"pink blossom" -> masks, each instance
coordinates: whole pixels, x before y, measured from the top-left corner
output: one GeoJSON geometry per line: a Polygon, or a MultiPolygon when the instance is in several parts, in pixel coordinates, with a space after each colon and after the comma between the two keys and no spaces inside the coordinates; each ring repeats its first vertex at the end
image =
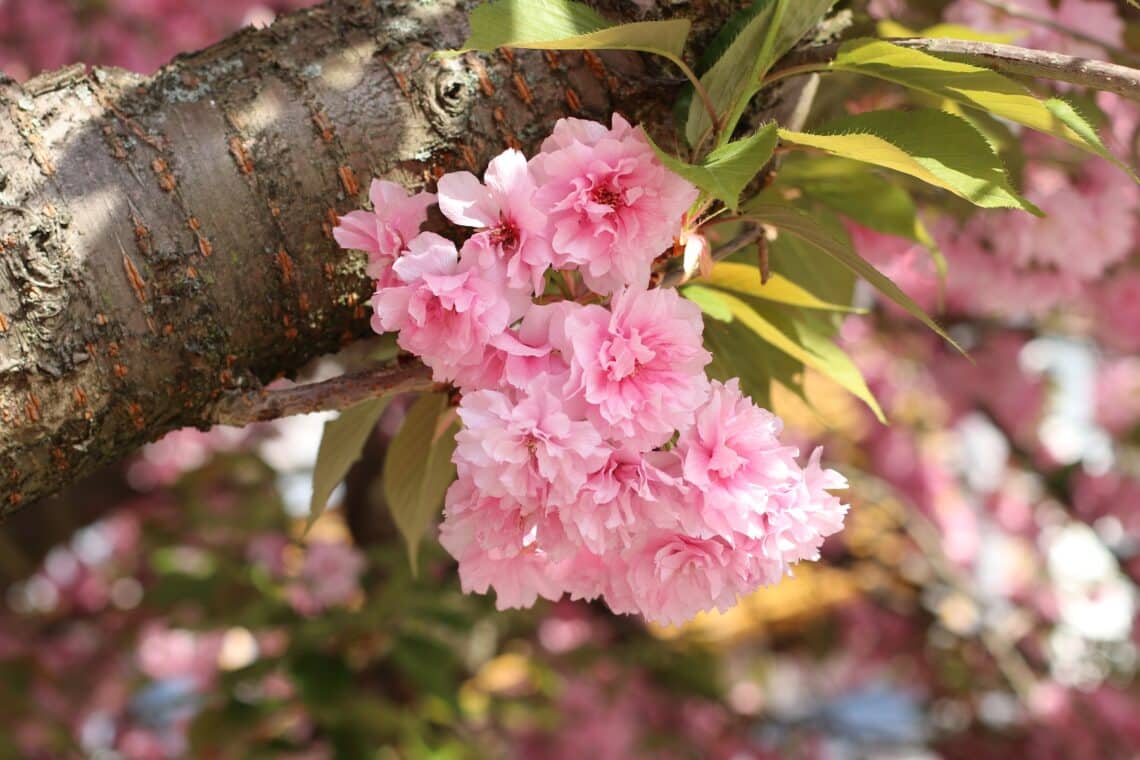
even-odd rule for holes
{"type": "Polygon", "coordinates": [[[407,253],[395,262],[393,270],[400,283],[380,288],[372,298],[374,313],[371,324],[376,332],[399,331],[398,345],[418,355],[430,366],[437,381],[450,381],[463,372],[479,366],[492,339],[502,333],[517,315],[512,310],[513,304],[504,291],[503,283],[495,272],[485,273],[460,261],[453,242],[427,231],[409,241],[407,253]]]}
{"type": "Polygon", "coordinates": [[[790,565],[799,561],[819,559],[819,551],[825,538],[841,530],[849,507],[828,491],[847,488],[847,480],[836,471],[823,469],[820,465],[822,449],[817,447],[812,453],[800,479],[790,489],[774,491],[763,517],[764,531],[758,541],[764,557],[790,565]]]}
{"type": "Polygon", "coordinates": [[[168,628],[160,624],[148,624],[141,632],[137,653],[139,668],[144,674],[153,679],[186,678],[192,680],[197,689],[205,688],[213,682],[218,670],[217,660],[221,644],[221,633],[198,633],[182,629],[168,628]]]}
{"type": "Polygon", "coordinates": [[[1118,358],[1107,362],[1098,370],[1095,393],[1096,417],[1097,423],[1117,437],[1126,435],[1140,423],[1140,357],[1130,356],[1118,358]]]}
{"type": "Polygon", "coordinates": [[[148,728],[132,727],[123,732],[122,736],[118,738],[117,749],[126,760],[164,760],[170,756],[168,743],[161,734],[148,728]]]}
{"type": "Polygon", "coordinates": [[[1102,475],[1095,476],[1083,471],[1077,471],[1072,483],[1072,504],[1077,515],[1090,525],[1105,517],[1113,517],[1119,520],[1126,535],[1135,535],[1140,528],[1140,512],[1135,508],[1140,502],[1140,479],[1118,471],[1110,471],[1102,475]]]}
{"type": "Polygon", "coordinates": [[[609,310],[593,304],[568,311],[559,331],[552,331],[552,339],[569,363],[570,376],[565,389],[569,397],[580,397],[588,403],[590,416],[607,435],[644,451],[666,442],[678,428],[685,426],[696,408],[707,395],[707,382],[703,370],[711,359],[701,340],[703,324],[699,308],[670,289],[644,290],[626,287],[613,296],[609,310]]]}
{"type": "Polygon", "coordinates": [[[560,352],[556,350],[551,341],[551,328],[561,324],[568,309],[575,308],[575,304],[561,301],[543,305],[531,305],[525,309],[522,320],[515,326],[492,338],[486,350],[481,364],[457,375],[456,382],[467,392],[475,390],[512,388],[524,391],[540,376],[557,376],[564,379],[570,371],[560,352]]]}
{"type": "Polygon", "coordinates": [[[437,200],[435,195],[423,191],[409,197],[404,188],[394,182],[372,179],[369,196],[373,209],[354,211],[340,217],[338,225],[333,229],[334,238],[342,248],[362,250],[368,254],[367,274],[374,279],[383,280],[394,262],[426,221],[427,208],[437,200]]]}
{"type": "Polygon", "coordinates": [[[1017,212],[1008,212],[982,216],[979,223],[988,228],[989,237],[1001,243],[996,253],[1019,267],[1026,267],[1034,264],[1049,267],[1083,280],[1097,279],[1110,266],[1125,258],[1134,245],[1136,189],[1128,175],[1103,161],[1089,161],[1075,180],[1058,167],[1030,161],[1024,172],[1025,196],[1045,212],[1044,219],[1017,212]]]}
{"type": "Polygon", "coordinates": [[[636,546],[623,553],[623,557],[628,564],[628,578],[638,610],[648,620],[664,624],[680,624],[692,618],[699,612],[715,608],[724,611],[735,604],[738,597],[753,590],[770,579],[763,571],[766,563],[720,537],[700,538],[665,531],[649,532],[636,546]]]}
{"type": "Polygon", "coordinates": [[[683,215],[699,194],[695,187],[662,166],[641,129],[632,127],[625,119],[615,113],[611,130],[599,124],[578,119],[561,119],[530,164],[539,187],[534,199],[537,208],[547,217],[556,268],[579,268],[587,286],[598,293],[610,293],[624,286],[646,286],[652,262],[680,233],[683,215]]]}
{"type": "Polygon", "coordinates": [[[1105,344],[1123,352],[1134,353],[1140,350],[1140,331],[1137,327],[1140,323],[1140,270],[1126,269],[1112,273],[1098,289],[1099,293],[1094,300],[1097,323],[1097,334],[1105,344]]]}
{"type": "Polygon", "coordinates": [[[1127,155],[1131,148],[1132,141],[1140,124],[1140,105],[1116,93],[1098,92],[1096,96],[1096,104],[1107,118],[1108,146],[1116,155],[1127,155]]]}
{"type": "Polygon", "coordinates": [[[461,474],[470,473],[477,487],[489,496],[510,497],[520,502],[528,512],[547,505],[564,503],[574,498],[590,476],[609,460],[609,452],[597,430],[571,405],[567,405],[547,378],[538,378],[528,393],[509,394],[491,390],[478,391],[464,396],[458,410],[465,427],[456,436],[457,445],[453,458],[461,474]]]}
{"type": "Polygon", "coordinates": [[[694,423],[681,432],[675,450],[681,458],[685,481],[697,492],[697,504],[685,518],[687,532],[699,536],[715,535],[731,541],[737,533],[754,538],[763,536],[767,528],[764,518],[772,494],[795,487],[800,476],[795,449],[781,444],[779,437],[783,427],[780,419],[770,412],[756,406],[740,392],[738,379],[734,379],[725,384],[713,381],[707,402],[697,411],[694,423]]]}
{"type": "Polygon", "coordinates": [[[501,609],[531,607],[539,596],[555,601],[563,595],[557,564],[545,547],[558,541],[557,526],[544,519],[539,511],[525,508],[513,499],[488,496],[469,474],[459,476],[447,492],[444,520],[440,527],[439,543],[458,561],[461,585],[465,593],[486,593],[490,587],[496,590],[496,608],[501,609]]]}
{"type": "Polygon", "coordinates": [[[590,552],[597,554],[630,546],[638,533],[652,526],[674,528],[679,527],[678,515],[684,495],[681,490],[680,459],[672,452],[653,451],[643,454],[634,450],[625,449],[614,452],[606,464],[590,476],[576,499],[557,510],[567,533],[590,552]]]}
{"type": "Polygon", "coordinates": [[[440,210],[454,223],[483,230],[470,239],[470,245],[464,247],[464,255],[477,256],[480,267],[489,268],[497,262],[504,265],[509,286],[539,295],[544,291],[544,274],[551,262],[550,243],[545,237],[546,219],[534,206],[533,199],[536,188],[525,157],[521,152],[511,149],[492,159],[484,175],[484,185],[470,172],[447,173],[438,182],[440,210]]]}
{"type": "Polygon", "coordinates": [[[1027,373],[1018,360],[1027,341],[1024,336],[1013,330],[987,333],[983,342],[973,347],[968,358],[948,350],[932,356],[929,365],[937,385],[934,389],[949,406],[955,419],[979,409],[992,416],[1001,429],[1016,440],[1032,448],[1037,439],[1037,429],[1045,407],[1047,388],[1043,378],[1027,373]]]}
{"type": "Polygon", "coordinates": [[[282,577],[285,572],[285,551],[289,544],[288,537],[281,533],[268,532],[255,535],[250,538],[246,548],[246,559],[255,566],[261,568],[272,577],[282,577]]]}
{"type": "Polygon", "coordinates": [[[567,302],[556,302],[548,305],[534,305],[528,308],[517,328],[503,334],[494,344],[504,355],[502,382],[516,389],[525,391],[538,376],[565,377],[569,374],[569,367],[564,358],[555,348],[552,338],[552,330],[558,330],[565,320],[565,316],[576,306],[567,302]]]}
{"type": "Polygon", "coordinates": [[[870,0],[867,7],[868,13],[875,18],[896,18],[902,15],[906,8],[906,0],[870,0]]]}
{"type": "Polygon", "coordinates": [[[937,225],[934,233],[949,262],[947,285],[947,308],[951,311],[1019,317],[1038,317],[1066,302],[1078,298],[1082,285],[1077,279],[1050,268],[1018,266],[1011,258],[1005,255],[1003,223],[1007,218],[1002,212],[988,212],[976,215],[960,229],[953,229],[949,222],[937,225]]]}
{"type": "Polygon", "coordinates": [[[360,590],[359,578],[366,565],[365,559],[361,552],[347,543],[326,541],[314,541],[307,546],[304,561],[300,571],[299,580],[322,607],[329,607],[348,603],[360,590]]]}

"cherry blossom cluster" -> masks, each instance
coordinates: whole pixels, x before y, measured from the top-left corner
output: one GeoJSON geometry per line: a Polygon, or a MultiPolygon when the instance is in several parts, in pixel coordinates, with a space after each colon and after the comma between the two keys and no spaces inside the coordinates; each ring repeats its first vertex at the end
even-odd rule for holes
{"type": "Polygon", "coordinates": [[[823,538],[840,530],[847,507],[827,491],[847,485],[838,473],[820,468],[818,449],[801,468],[795,448],[780,444],[781,420],[742,395],[737,381],[713,382],[704,373],[711,356],[702,346],[702,313],[673,289],[649,287],[654,260],[674,248],[699,191],[662,165],[641,129],[614,115],[612,126],[576,119],[561,119],[533,159],[509,149],[491,161],[482,181],[469,172],[448,173],[438,181],[438,196],[423,192],[410,197],[395,183],[373,181],[370,210],[344,215],[334,233],[341,246],[369,253],[368,274],[377,280],[372,327],[378,332],[398,331],[398,344],[431,366],[435,380],[455,384],[462,393],[454,458],[459,476],[448,492],[440,542],[458,560],[463,589],[483,593],[494,587],[499,608],[531,606],[537,598],[604,599],[612,610],[677,624],[708,608],[728,609],[739,596],[781,579],[796,561],[818,558],[823,538]],[[475,230],[460,247],[436,233],[419,231],[433,203],[451,223],[475,230]]]}

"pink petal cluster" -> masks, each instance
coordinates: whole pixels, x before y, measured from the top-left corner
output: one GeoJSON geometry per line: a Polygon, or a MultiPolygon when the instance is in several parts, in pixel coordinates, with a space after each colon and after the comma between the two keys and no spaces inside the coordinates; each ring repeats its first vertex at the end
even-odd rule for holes
{"type": "Polygon", "coordinates": [[[364,555],[349,544],[327,541],[316,541],[307,546],[304,560],[297,577],[287,588],[287,597],[290,604],[300,613],[307,616],[315,615],[325,609],[348,604],[361,590],[359,579],[366,566],[364,555]]]}
{"type": "Polygon", "coordinates": [[[742,395],[737,382],[711,383],[704,372],[712,357],[703,345],[701,312],[673,289],[649,288],[652,262],[677,243],[698,190],[662,165],[642,131],[616,115],[611,126],[574,119],[562,119],[533,160],[511,149],[492,160],[481,180],[468,172],[446,174],[438,181],[438,195],[397,193],[390,183],[373,183],[373,211],[348,213],[334,232],[341,246],[367,251],[377,288],[372,300],[374,330],[398,332],[397,343],[432,367],[435,380],[455,384],[462,392],[454,456],[458,477],[447,493],[440,542],[457,560],[465,592],[496,591],[499,608],[531,606],[538,598],[604,599],[612,610],[680,624],[702,610],[731,607],[739,596],[781,579],[796,561],[817,558],[823,539],[841,528],[846,506],[828,491],[847,485],[838,473],[820,468],[818,450],[802,468],[794,448],[780,444],[781,421],[742,395]],[[474,231],[461,246],[420,228],[434,199],[447,220],[474,231]]]}
{"type": "Polygon", "coordinates": [[[333,229],[334,239],[342,248],[364,250],[368,255],[367,275],[379,281],[392,282],[388,274],[394,261],[417,234],[426,220],[427,208],[436,201],[435,195],[422,192],[409,197],[401,186],[392,182],[373,179],[370,187],[369,198],[372,205],[372,211],[354,211],[340,218],[338,226],[333,229]]]}
{"type": "Polygon", "coordinates": [[[1132,250],[1136,236],[1135,211],[1138,190],[1127,175],[1104,161],[1092,159],[1083,165],[1078,176],[1073,176],[1057,167],[1034,161],[1026,166],[1023,177],[1026,197],[1046,213],[1043,219],[1020,213],[981,215],[976,218],[991,238],[1001,240],[1001,254],[1019,268],[1034,266],[1051,268],[1067,276],[1086,281],[1100,278],[1108,267],[1123,260],[1132,250]]]}
{"type": "Polygon", "coordinates": [[[548,218],[556,264],[562,269],[577,268],[588,286],[596,292],[609,294],[627,284],[644,285],[648,279],[652,262],[680,234],[683,212],[697,199],[697,188],[661,165],[641,128],[633,128],[625,119],[615,113],[610,130],[600,124],[573,118],[560,120],[542,146],[542,152],[532,160],[532,168],[541,187],[534,197],[537,208],[548,218]]]}

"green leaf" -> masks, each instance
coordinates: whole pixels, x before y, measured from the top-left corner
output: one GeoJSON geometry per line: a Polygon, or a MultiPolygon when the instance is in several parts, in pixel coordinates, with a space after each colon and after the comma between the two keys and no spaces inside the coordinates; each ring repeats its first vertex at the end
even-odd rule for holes
{"type": "MultiPolygon", "coordinates": [[[[775,61],[785,53],[825,15],[836,0],[755,0],[750,7],[728,21],[710,47],[715,56],[702,59],[701,83],[708,92],[718,114],[723,117],[722,142],[730,138],[752,95],[757,91],[760,80],[775,61]]],[[[697,98],[692,97],[685,125],[685,136],[690,145],[696,147],[713,128],[709,115],[697,98]]]]}
{"type": "Polygon", "coordinates": [[[1119,163],[1106,148],[1086,120],[1070,106],[1066,108],[1050,101],[1042,102],[1023,85],[995,71],[970,64],[944,58],[919,50],[903,47],[883,40],[857,39],[843,44],[830,66],[832,70],[853,72],[877,78],[954,101],[1055,136],[1081,148],[1119,163]]]}
{"type": "Polygon", "coordinates": [[[718,262],[709,276],[701,278],[703,283],[724,290],[728,290],[752,297],[798,307],[851,313],[862,311],[852,307],[823,301],[795,283],[779,274],[773,272],[766,283],[761,283],[761,274],[756,267],[741,263],[727,262],[718,262]]]}
{"type": "Polygon", "coordinates": [[[856,253],[848,240],[841,239],[831,234],[812,216],[795,208],[772,204],[749,204],[746,211],[757,220],[770,224],[801,239],[833,258],[855,274],[865,280],[960,351],[961,347],[917,304],[893,282],[856,253]]]}
{"type": "Polygon", "coordinates": [[[821,150],[835,156],[852,159],[902,172],[949,191],[981,207],[990,208],[1021,208],[1040,215],[1040,211],[1011,187],[1001,161],[985,138],[964,119],[938,110],[923,109],[902,113],[894,111],[878,111],[842,118],[813,133],[796,132],[780,129],[780,138],[789,144],[821,150]]]}
{"type": "Polygon", "coordinates": [[[743,300],[727,293],[722,292],[721,296],[733,314],[734,318],[765,341],[794,359],[830,378],[866,403],[880,421],[885,422],[885,417],[880,406],[869,389],[861,373],[847,355],[826,337],[811,328],[804,322],[788,320],[781,326],[771,313],[762,313],[743,300]]]}
{"type": "Polygon", "coordinates": [[[334,489],[344,478],[353,463],[359,459],[363,448],[369,436],[392,397],[388,396],[368,400],[344,409],[337,418],[325,422],[314,468],[310,511],[306,531],[321,516],[334,489]]]}
{"type": "MultiPolygon", "coordinates": [[[[832,257],[810,244],[791,234],[780,234],[769,242],[769,264],[771,272],[778,273],[791,280],[823,300],[833,303],[852,303],[855,295],[856,277],[848,268],[836,266],[832,257]]],[[[812,217],[829,237],[834,238],[839,244],[851,246],[850,236],[839,217],[821,209],[813,212],[812,217]]]]}
{"type": "Polygon", "coordinates": [[[1132,169],[1121,162],[1105,147],[1096,129],[1085,116],[1081,113],[1076,104],[1061,97],[1055,97],[1044,101],[1045,107],[1074,133],[1087,143],[1086,148],[1110,161],[1126,171],[1136,179],[1132,169]]]}
{"type": "Polygon", "coordinates": [[[795,187],[807,197],[867,228],[920,243],[930,251],[940,275],[944,277],[946,273],[946,262],[937,244],[919,217],[916,204],[908,191],[895,182],[891,182],[863,163],[847,159],[827,156],[785,163],[776,184],[777,189],[784,186],[795,187]]]}
{"type": "Polygon", "coordinates": [[[777,127],[774,122],[763,126],[754,134],[746,138],[726,144],[713,150],[697,165],[685,163],[653,144],[654,149],[665,165],[709,195],[721,201],[734,212],[739,206],[740,195],[771,158],[778,141],[777,127]]]}
{"type": "Polygon", "coordinates": [[[716,320],[724,322],[731,322],[733,318],[731,311],[716,291],[699,285],[688,285],[680,288],[680,293],[699,307],[704,314],[716,320]]]}
{"type": "Polygon", "coordinates": [[[448,410],[448,396],[441,393],[426,393],[417,398],[408,411],[403,424],[389,446],[383,470],[384,495],[394,520],[407,545],[413,575],[417,570],[418,547],[423,534],[439,512],[447,489],[454,477],[454,467],[450,460],[454,445],[454,424],[437,436],[441,416],[448,410]]]}
{"type": "Polygon", "coordinates": [[[789,185],[800,189],[804,194],[865,227],[929,245],[933,242],[918,218],[916,205],[908,192],[896,182],[889,181],[861,162],[828,156],[823,156],[793,163],[788,161],[781,169],[777,185],[789,185]]]}
{"type": "Polygon", "coordinates": [[[680,292],[700,307],[713,321],[705,321],[703,336],[706,347],[714,356],[706,371],[711,378],[722,381],[739,378],[742,392],[751,397],[755,403],[767,407],[771,405],[770,384],[775,381],[803,397],[801,378],[803,364],[757,340],[755,334],[736,319],[722,291],[697,285],[686,285],[680,292]]]}
{"type": "Polygon", "coordinates": [[[617,49],[634,50],[662,55],[673,60],[680,60],[691,23],[688,19],[614,24],[584,4],[567,0],[494,0],[479,5],[469,14],[470,34],[458,52],[473,50],[489,52],[501,47],[541,49],[617,49]]]}
{"type": "Polygon", "coordinates": [[[941,23],[923,29],[917,32],[893,20],[880,20],[877,25],[877,31],[880,36],[886,38],[911,38],[915,37],[930,38],[944,38],[1004,44],[1016,42],[1018,34],[982,31],[963,25],[948,23],[941,23]]]}
{"type": "Polygon", "coordinates": [[[741,391],[759,405],[770,409],[772,403],[771,390],[773,382],[782,385],[803,398],[802,377],[804,365],[765,342],[758,339],[755,333],[738,320],[730,322],[706,322],[704,335],[706,348],[713,354],[713,360],[706,370],[711,378],[725,382],[733,378],[739,378],[741,391]]]}

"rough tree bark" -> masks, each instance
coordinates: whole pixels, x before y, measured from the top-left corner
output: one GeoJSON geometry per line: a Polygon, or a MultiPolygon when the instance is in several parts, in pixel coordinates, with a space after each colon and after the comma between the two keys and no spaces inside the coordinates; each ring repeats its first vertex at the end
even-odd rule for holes
{"type": "Polygon", "coordinates": [[[433,60],[430,53],[462,43],[467,5],[463,0],[337,0],[280,20],[266,31],[246,30],[204,52],[180,57],[150,79],[111,69],[72,67],[19,85],[7,79],[0,86],[0,516],[53,491],[173,428],[208,424],[218,404],[367,332],[369,284],[359,257],[340,251],[330,238],[336,215],[358,206],[371,176],[387,177],[414,189],[446,170],[479,169],[507,144],[532,150],[556,118],[570,114],[603,119],[614,107],[643,122],[667,124],[668,81],[643,77],[642,60],[636,55],[505,54],[433,60]]]}
{"type": "MultiPolygon", "coordinates": [[[[179,426],[257,417],[247,400],[265,382],[368,332],[368,294],[362,260],[337,248],[330,237],[336,214],[358,207],[370,177],[392,178],[414,190],[448,169],[479,170],[506,145],[532,151],[560,115],[606,118],[614,109],[647,126],[659,139],[669,140],[673,89],[678,82],[635,54],[510,53],[433,60],[431,52],[461,44],[472,0],[339,0],[277,21],[269,30],[246,30],[199,54],[183,55],[151,78],[81,65],[40,76],[22,86],[0,77],[0,518],[179,426]]],[[[704,30],[716,29],[739,2],[674,0],[669,12],[699,20],[704,30]]],[[[990,50],[989,65],[1052,67],[1085,77],[1107,71],[1073,70],[1080,63],[990,50]]],[[[306,393],[326,393],[333,400],[345,389],[310,390],[275,399],[267,408],[289,411],[306,393]]],[[[630,0],[594,0],[614,18],[636,12],[630,0]]],[[[369,389],[372,378],[355,378],[355,389],[369,389]]],[[[410,367],[397,379],[424,378],[410,367]]],[[[808,52],[811,63],[828,49],[808,52]]]]}

